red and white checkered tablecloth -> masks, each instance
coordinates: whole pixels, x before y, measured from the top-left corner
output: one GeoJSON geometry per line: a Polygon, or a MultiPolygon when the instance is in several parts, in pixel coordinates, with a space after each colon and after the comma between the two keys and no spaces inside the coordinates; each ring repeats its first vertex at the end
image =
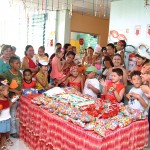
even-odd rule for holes
{"type": "Polygon", "coordinates": [[[42,109],[35,105],[31,103],[31,99],[26,97],[21,97],[19,107],[20,129],[20,136],[31,149],[36,150],[51,150],[55,149],[66,150],[132,150],[141,149],[148,145],[148,133],[149,135],[148,127],[148,123],[147,119],[135,122],[126,127],[118,129],[109,133],[106,137],[102,137],[92,131],[84,131],[84,129],[72,123],[65,120],[58,116],[48,112],[47,110],[42,109]]]}

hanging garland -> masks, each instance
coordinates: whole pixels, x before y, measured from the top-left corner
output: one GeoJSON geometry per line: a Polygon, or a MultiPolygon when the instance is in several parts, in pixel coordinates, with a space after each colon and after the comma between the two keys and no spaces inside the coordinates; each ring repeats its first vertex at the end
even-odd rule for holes
{"type": "Polygon", "coordinates": [[[73,8],[72,0],[71,0],[70,5],[70,10],[69,15],[72,16],[72,8],[73,10],[72,6],[73,8]]]}
{"type": "Polygon", "coordinates": [[[37,9],[39,13],[39,0],[38,0],[37,5],[38,3],[38,9],[37,9]]]}
{"type": "Polygon", "coordinates": [[[95,12],[95,16],[97,16],[97,6],[98,0],[96,0],[96,5],[95,12]]]}
{"type": "Polygon", "coordinates": [[[52,12],[53,10],[53,0],[52,1],[52,12]]]}
{"type": "Polygon", "coordinates": [[[84,0],[82,0],[82,15],[84,15],[84,0]]]}
{"type": "Polygon", "coordinates": [[[47,13],[48,0],[46,0],[45,5],[45,13],[47,13]]]}
{"type": "Polygon", "coordinates": [[[94,15],[94,0],[93,1],[93,17],[94,15]]]}

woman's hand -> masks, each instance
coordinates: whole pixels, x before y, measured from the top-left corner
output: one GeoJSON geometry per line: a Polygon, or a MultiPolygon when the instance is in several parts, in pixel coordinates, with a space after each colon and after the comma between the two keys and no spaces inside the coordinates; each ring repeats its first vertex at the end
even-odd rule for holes
{"type": "Polygon", "coordinates": [[[141,87],[140,85],[141,91],[142,89],[143,93],[148,94],[150,94],[150,88],[146,85],[142,85],[141,87]]]}
{"type": "Polygon", "coordinates": [[[103,78],[102,80],[101,78],[100,83],[103,87],[106,87],[106,83],[103,78]]]}

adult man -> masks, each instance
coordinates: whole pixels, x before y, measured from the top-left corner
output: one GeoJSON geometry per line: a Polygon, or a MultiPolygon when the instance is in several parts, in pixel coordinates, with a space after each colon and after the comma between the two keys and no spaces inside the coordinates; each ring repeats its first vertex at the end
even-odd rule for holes
{"type": "Polygon", "coordinates": [[[110,43],[109,43],[106,48],[107,49],[107,53],[108,55],[111,59],[112,60],[115,53],[115,48],[114,44],[110,43]]]}

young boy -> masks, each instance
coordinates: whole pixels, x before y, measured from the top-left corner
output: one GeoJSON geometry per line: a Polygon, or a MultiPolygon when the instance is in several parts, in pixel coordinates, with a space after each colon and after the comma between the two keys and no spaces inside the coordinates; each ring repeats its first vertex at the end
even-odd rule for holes
{"type": "MultiPolygon", "coordinates": [[[[20,66],[20,59],[18,57],[14,56],[10,58],[9,63],[11,68],[10,69],[10,70],[4,73],[3,76],[8,80],[9,84],[9,98],[12,99],[14,95],[15,96],[18,95],[20,96],[22,92],[22,75],[20,71],[19,72],[20,66]]],[[[10,135],[15,138],[17,138],[20,136],[17,134],[17,130],[16,117],[15,118],[16,114],[17,102],[10,108],[11,120],[11,128],[10,135]]]]}
{"type": "Polygon", "coordinates": [[[141,72],[139,71],[133,71],[133,73],[132,71],[130,75],[131,77],[131,81],[134,87],[132,88],[126,96],[129,100],[129,104],[128,102],[129,107],[134,109],[138,109],[142,111],[144,111],[148,106],[148,100],[144,93],[143,92],[140,87],[142,85],[141,72]]]}
{"type": "Polygon", "coordinates": [[[91,66],[86,69],[87,78],[85,82],[83,93],[83,94],[92,96],[92,97],[96,99],[98,94],[99,94],[100,90],[99,89],[99,82],[96,78],[97,73],[97,69],[93,66],[91,66]]]}
{"type": "Polygon", "coordinates": [[[111,72],[112,79],[107,85],[106,82],[103,80],[100,81],[101,85],[103,86],[102,93],[105,94],[105,98],[110,100],[112,103],[119,102],[123,99],[123,96],[125,92],[125,87],[121,82],[123,76],[123,72],[122,69],[118,68],[114,68],[116,69],[112,69],[112,74],[111,72]]]}

